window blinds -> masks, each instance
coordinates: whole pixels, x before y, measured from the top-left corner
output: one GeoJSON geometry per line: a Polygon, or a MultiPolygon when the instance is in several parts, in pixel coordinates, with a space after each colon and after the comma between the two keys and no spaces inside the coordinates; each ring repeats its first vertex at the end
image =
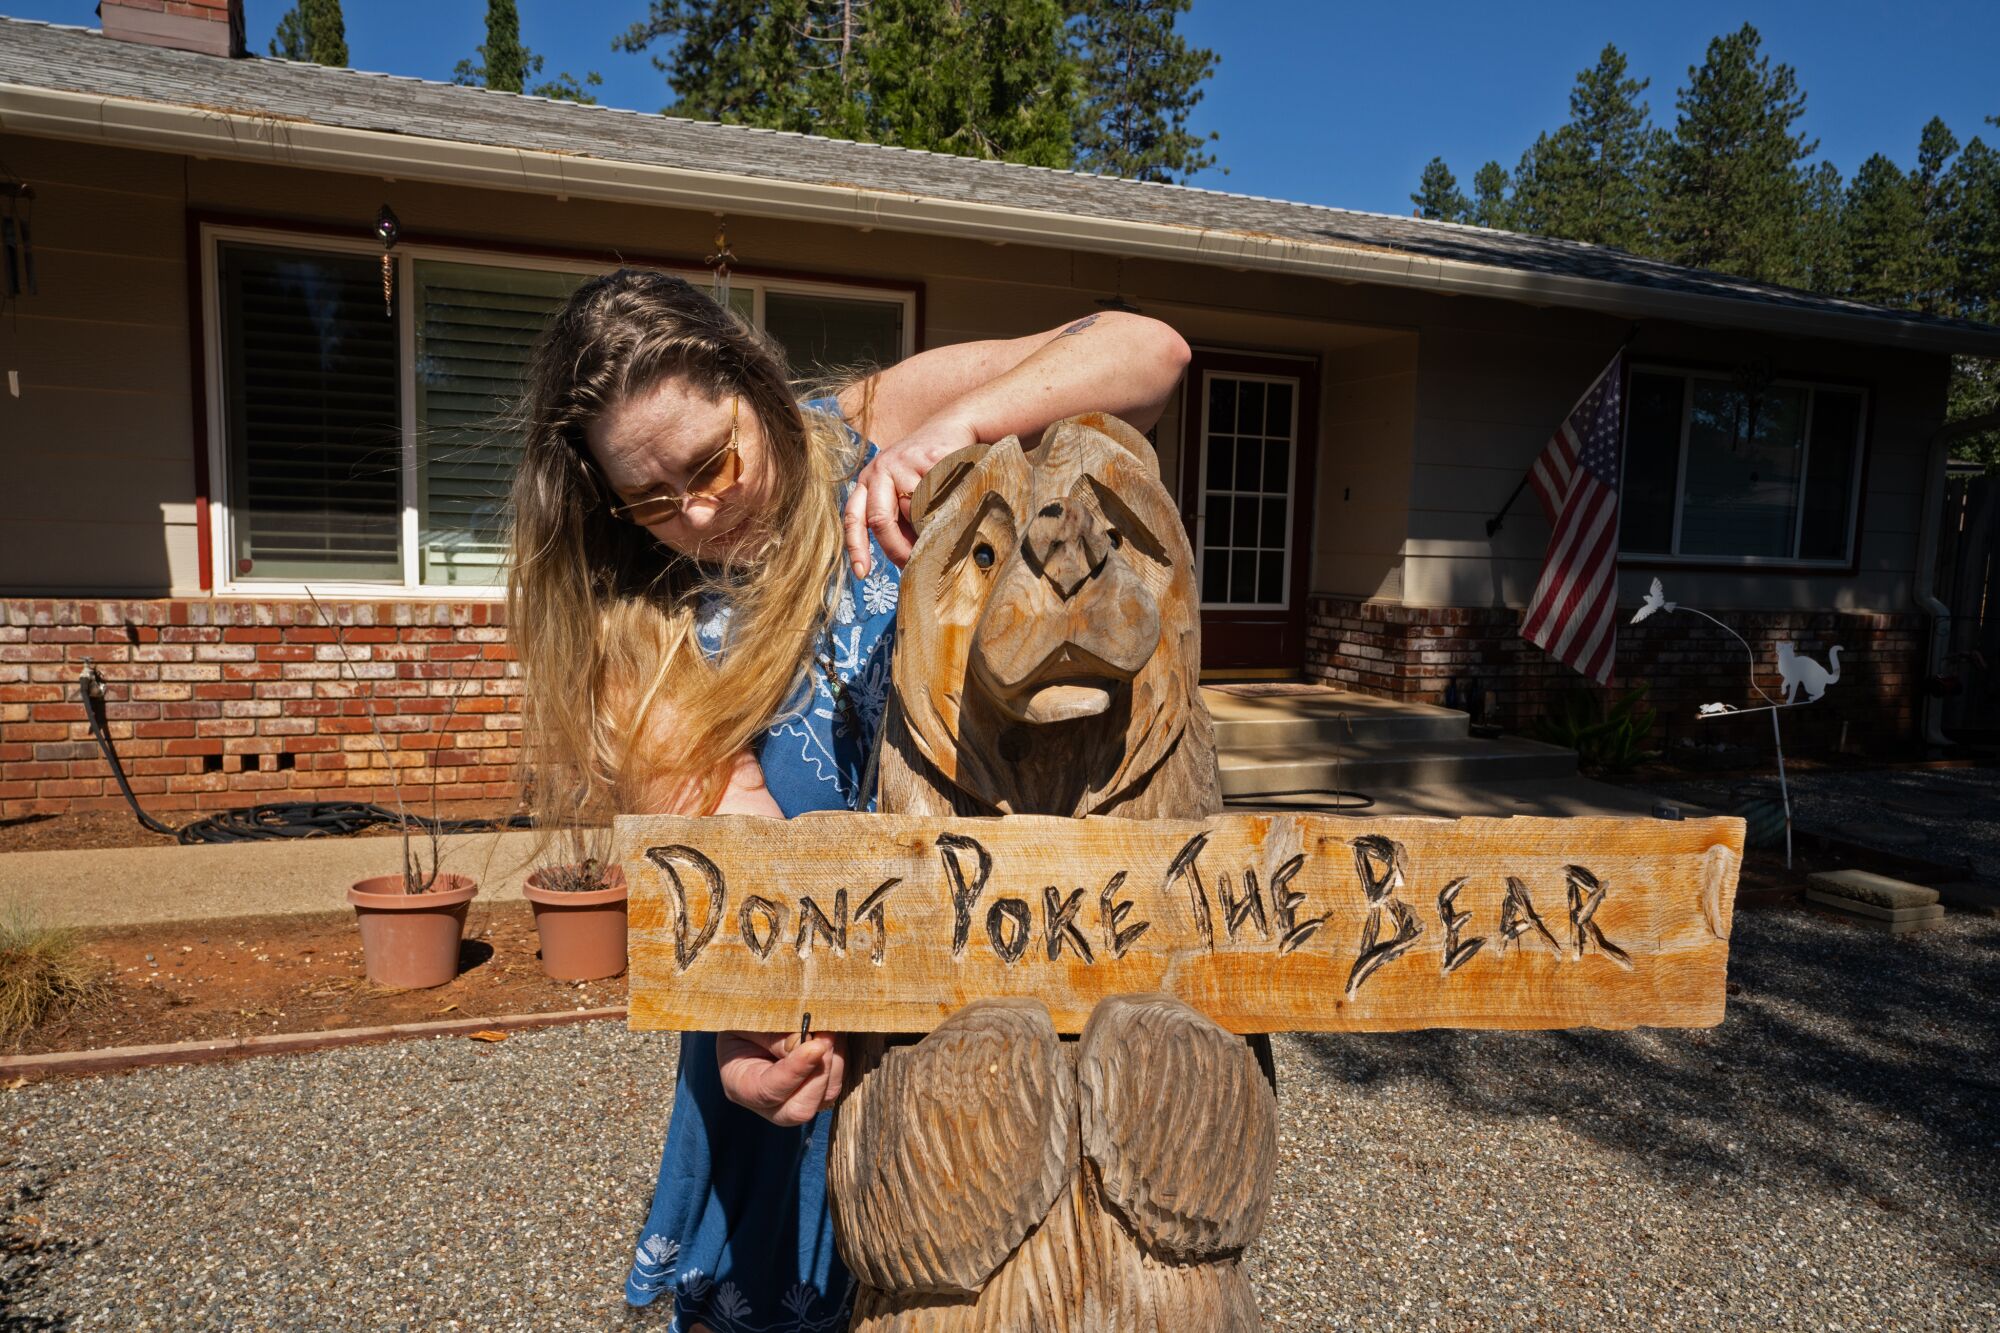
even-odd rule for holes
{"type": "Polygon", "coordinates": [[[396,323],[384,313],[378,262],[371,259],[232,246],[223,248],[220,295],[224,328],[225,401],[236,578],[247,579],[394,579],[400,577],[400,449],[396,323]]]}
{"type": "Polygon", "coordinates": [[[421,261],[416,264],[417,337],[416,368],[422,581],[428,584],[493,584],[504,580],[506,551],[506,496],[522,447],[517,425],[509,416],[522,391],[522,376],[536,337],[584,276],[557,272],[421,261]]]}

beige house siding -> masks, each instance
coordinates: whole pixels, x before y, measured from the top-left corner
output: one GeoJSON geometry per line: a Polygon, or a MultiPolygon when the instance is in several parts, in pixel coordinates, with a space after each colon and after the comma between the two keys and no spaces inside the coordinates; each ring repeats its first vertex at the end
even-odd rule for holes
{"type": "MultiPolygon", "coordinates": [[[[1482,318],[1424,325],[1403,603],[1413,606],[1523,606],[1532,592],[1549,532],[1531,493],[1520,496],[1499,535],[1489,540],[1484,528],[1608,357],[1600,322],[1543,311],[1499,327],[1472,303],[1463,303],[1466,314],[1482,318]]],[[[1656,574],[1669,581],[1677,599],[1698,605],[1747,609],[1905,610],[1910,609],[1928,439],[1942,421],[1948,361],[1942,356],[1648,324],[1633,347],[1634,362],[1723,367],[1756,359],[1770,359],[1783,376],[1856,382],[1870,391],[1857,569],[1823,573],[1632,566],[1620,571],[1620,601],[1634,605],[1656,574]]]]}
{"type": "Polygon", "coordinates": [[[7,150],[10,168],[35,183],[34,233],[38,294],[12,301],[0,325],[0,371],[18,372],[19,396],[0,387],[0,455],[8,478],[0,494],[0,588],[20,592],[158,593],[195,584],[194,442],[190,406],[182,160],[160,155],[11,136],[7,150]]]}
{"type": "MultiPolygon", "coordinates": [[[[1321,363],[1318,491],[1299,510],[1313,525],[1312,592],[1423,605],[1519,606],[1531,588],[1547,531],[1528,496],[1493,542],[1482,529],[1627,327],[1606,316],[1194,265],[732,215],[729,236],[741,264],[924,283],[923,346],[1035,332],[1091,312],[1114,290],[1200,345],[1311,356],[1321,363]]],[[[8,152],[13,169],[36,181],[40,295],[19,302],[7,335],[23,396],[0,396],[0,427],[13,484],[0,491],[0,590],[18,594],[197,593],[195,430],[190,385],[185,210],[368,228],[380,203],[391,203],[409,234],[651,257],[703,255],[717,220],[708,214],[137,152],[16,136],[8,152]]],[[[1684,598],[1716,605],[1897,610],[1909,605],[1926,439],[1942,411],[1945,357],[1731,335],[1648,322],[1634,355],[1716,363],[1773,355],[1787,372],[1862,380],[1873,392],[1858,574],[1676,573],[1684,598]]],[[[1178,402],[1159,426],[1163,472],[1178,490],[1184,425],[1178,402]]],[[[1626,571],[1621,593],[1635,601],[1651,572],[1626,571]]]]}

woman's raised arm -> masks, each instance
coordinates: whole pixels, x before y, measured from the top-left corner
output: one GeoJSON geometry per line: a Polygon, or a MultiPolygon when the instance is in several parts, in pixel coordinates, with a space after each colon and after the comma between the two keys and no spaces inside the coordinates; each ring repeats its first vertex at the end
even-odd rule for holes
{"type": "MultiPolygon", "coordinates": [[[[861,474],[847,504],[844,523],[849,558],[858,576],[866,576],[871,529],[891,560],[900,565],[910,556],[914,535],[904,523],[900,496],[911,494],[931,466],[960,447],[1017,434],[1030,448],[1050,423],[1085,411],[1106,411],[1145,431],[1157,422],[1190,357],[1186,342],[1164,322],[1124,312],[1101,312],[1026,338],[957,344],[919,354],[875,376],[867,426],[882,448],[861,474]]],[[[850,421],[857,419],[864,390],[859,385],[841,399],[850,421]]]]}

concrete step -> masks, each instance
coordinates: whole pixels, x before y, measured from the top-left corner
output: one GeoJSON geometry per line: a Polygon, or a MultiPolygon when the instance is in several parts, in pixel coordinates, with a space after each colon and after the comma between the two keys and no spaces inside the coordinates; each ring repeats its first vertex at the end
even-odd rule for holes
{"type": "Polygon", "coordinates": [[[1418,740],[1374,739],[1340,746],[1338,765],[1332,745],[1317,743],[1230,747],[1219,753],[1224,799],[1257,794],[1339,788],[1375,794],[1413,787],[1464,786],[1573,777],[1576,773],[1576,752],[1527,739],[1418,740]]]}
{"type": "Polygon", "coordinates": [[[1203,691],[1216,725],[1218,747],[1223,750],[1338,742],[1349,745],[1376,740],[1408,742],[1464,740],[1469,734],[1466,713],[1429,704],[1406,703],[1330,689],[1304,687],[1266,688],[1240,693],[1229,687],[1208,687],[1203,691]]]}
{"type": "MultiPolygon", "coordinates": [[[[1361,819],[1401,816],[1458,818],[1474,816],[1609,817],[1652,818],[1657,799],[1651,793],[1571,776],[1563,778],[1483,781],[1475,786],[1417,786],[1372,791],[1373,805],[1357,809],[1334,808],[1325,797],[1242,794],[1229,799],[1224,809],[1231,811],[1289,811],[1339,814],[1361,819]]],[[[1684,818],[1698,818],[1712,812],[1681,804],[1684,818]]]]}

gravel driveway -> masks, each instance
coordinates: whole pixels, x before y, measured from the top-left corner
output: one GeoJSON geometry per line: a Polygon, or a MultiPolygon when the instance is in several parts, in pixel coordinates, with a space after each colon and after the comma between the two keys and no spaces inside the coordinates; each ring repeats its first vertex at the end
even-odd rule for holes
{"type": "MultiPolygon", "coordinates": [[[[1988,1328],[2000,1323],[2000,1040],[2000,920],[1954,916],[1944,929],[1889,940],[1802,910],[1739,916],[1729,1018],[1716,1032],[1403,1035],[1280,1039],[1283,1154],[1276,1206],[1252,1265],[1267,1318],[1283,1328],[1988,1328]]],[[[601,1025],[518,1034],[502,1044],[439,1041],[40,1084],[1,1094],[0,1329],[603,1329],[626,1323],[618,1289],[652,1182],[672,1087],[671,1039],[601,1025]]]]}
{"type": "MultiPolygon", "coordinates": [[[[1925,859],[1962,870],[1968,877],[2000,883],[2000,767],[1931,770],[1791,771],[1788,780],[1796,828],[1836,836],[1889,852],[1925,859]]],[[[1776,801],[1779,791],[1774,769],[1765,779],[1689,779],[1648,784],[1657,793],[1720,810],[1735,809],[1746,795],[1763,794],[1776,801]]]]}

